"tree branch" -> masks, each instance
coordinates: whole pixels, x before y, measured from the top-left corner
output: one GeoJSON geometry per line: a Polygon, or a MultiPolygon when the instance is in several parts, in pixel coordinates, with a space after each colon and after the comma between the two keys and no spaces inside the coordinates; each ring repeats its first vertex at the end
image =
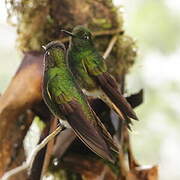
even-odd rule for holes
{"type": "Polygon", "coordinates": [[[49,135],[39,144],[34,148],[36,149],[33,149],[30,155],[27,159],[22,165],[15,168],[5,173],[3,177],[2,176],[2,180],[7,180],[14,175],[15,175],[20,172],[32,167],[33,162],[38,152],[51,140],[61,131],[62,131],[63,127],[61,126],[59,126],[56,130],[49,135]]]}
{"type": "Polygon", "coordinates": [[[116,35],[112,37],[111,41],[110,41],[108,46],[103,56],[105,58],[103,59],[107,59],[107,58],[112,50],[112,49],[114,46],[118,38],[118,36],[116,35]]]}
{"type": "MultiPolygon", "coordinates": [[[[97,36],[106,36],[110,35],[121,34],[121,35],[125,32],[121,29],[114,29],[110,30],[104,30],[91,33],[94,34],[92,35],[96,37],[97,36]]],[[[67,38],[63,38],[59,39],[60,42],[65,43],[69,41],[69,37],[65,37],[67,38]]]]}
{"type": "MultiPolygon", "coordinates": [[[[53,152],[54,142],[54,140],[53,140],[49,142],[48,142],[46,151],[43,165],[41,174],[41,178],[39,179],[42,179],[48,168],[51,156],[53,152]]],[[[57,121],[58,119],[54,117],[52,118],[50,124],[51,122],[50,133],[54,132],[55,128],[56,130],[57,125],[57,121]]]]}

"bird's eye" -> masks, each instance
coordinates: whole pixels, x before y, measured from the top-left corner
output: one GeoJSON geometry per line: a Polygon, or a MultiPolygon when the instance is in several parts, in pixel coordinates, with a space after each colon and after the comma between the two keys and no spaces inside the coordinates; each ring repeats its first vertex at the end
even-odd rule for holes
{"type": "Polygon", "coordinates": [[[84,35],[84,39],[87,40],[91,39],[90,38],[88,35],[84,35]]]}

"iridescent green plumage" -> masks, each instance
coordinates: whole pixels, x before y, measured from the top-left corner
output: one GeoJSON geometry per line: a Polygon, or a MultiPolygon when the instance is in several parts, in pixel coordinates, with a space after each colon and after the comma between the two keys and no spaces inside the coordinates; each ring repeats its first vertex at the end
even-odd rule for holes
{"type": "Polygon", "coordinates": [[[69,66],[72,72],[75,76],[82,88],[86,94],[101,98],[104,101],[114,110],[118,113],[121,119],[125,121],[128,127],[131,122],[130,118],[137,119],[137,117],[130,105],[122,95],[118,88],[117,84],[111,75],[107,71],[107,67],[105,62],[103,58],[99,53],[95,47],[93,43],[92,36],[90,30],[82,26],[78,26],[73,29],[72,33],[62,30],[68,35],[72,36],[70,44],[68,51],[68,58],[69,66]]]}
{"type": "Polygon", "coordinates": [[[111,150],[119,151],[114,143],[111,136],[103,125],[90,107],[86,98],[81,91],[76,82],[73,76],[66,63],[66,52],[64,46],[60,43],[55,41],[50,43],[46,47],[46,52],[44,58],[44,67],[43,86],[42,91],[44,100],[49,108],[53,114],[59,118],[66,120],[80,139],[86,145],[93,151],[105,159],[112,161],[112,157],[111,150]]]}

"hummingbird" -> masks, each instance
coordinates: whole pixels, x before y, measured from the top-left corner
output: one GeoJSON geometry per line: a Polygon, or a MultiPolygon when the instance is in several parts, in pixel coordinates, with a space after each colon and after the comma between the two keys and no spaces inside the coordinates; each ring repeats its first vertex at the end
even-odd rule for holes
{"type": "Polygon", "coordinates": [[[107,66],[104,59],[97,50],[94,45],[91,31],[87,28],[83,26],[76,26],[71,32],[64,30],[60,30],[71,37],[69,46],[68,51],[68,63],[71,70],[78,82],[84,93],[88,96],[92,96],[98,98],[102,100],[112,109],[118,114],[120,118],[127,126],[130,130],[130,124],[132,123],[130,118],[138,120],[136,114],[130,105],[121,93],[115,80],[107,71],[107,66]]]}
{"type": "Polygon", "coordinates": [[[86,97],[81,90],[68,66],[66,58],[66,51],[65,46],[61,43],[57,41],[53,41],[44,46],[45,51],[44,58],[43,72],[42,93],[43,98],[46,104],[54,116],[56,116],[61,122],[66,121],[73,130],[79,139],[90,149],[98,155],[106,160],[114,162],[113,156],[113,152],[117,152],[119,151],[117,146],[114,142],[111,136],[95,113],[91,108],[86,97]]]}

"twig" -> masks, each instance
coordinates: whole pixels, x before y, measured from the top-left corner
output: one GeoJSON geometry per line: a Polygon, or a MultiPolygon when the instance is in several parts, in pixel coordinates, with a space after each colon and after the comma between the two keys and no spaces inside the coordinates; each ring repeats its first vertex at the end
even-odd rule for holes
{"type": "MultiPolygon", "coordinates": [[[[125,32],[121,29],[114,29],[112,30],[106,30],[94,32],[92,33],[94,37],[95,35],[95,37],[98,36],[113,35],[116,34],[122,34],[125,32]]],[[[67,38],[58,39],[60,40],[60,42],[64,43],[69,41],[69,37],[65,37],[67,38]]]]}
{"type": "Polygon", "coordinates": [[[124,146],[123,142],[120,142],[118,137],[116,136],[114,136],[114,140],[118,145],[119,143],[119,156],[118,157],[119,161],[118,161],[121,173],[121,178],[117,178],[119,179],[123,179],[124,180],[127,174],[128,174],[128,170],[126,164],[125,153],[123,151],[123,146],[124,148],[123,144],[124,146]]]}
{"type": "MultiPolygon", "coordinates": [[[[46,151],[47,147],[46,146],[40,150],[37,154],[32,165],[32,167],[29,171],[29,173],[28,176],[29,174],[28,180],[35,180],[40,179],[41,174],[44,161],[46,151]]],[[[50,128],[50,122],[47,122],[46,126],[43,130],[40,136],[40,138],[38,142],[39,145],[49,134],[50,128]]],[[[49,120],[51,120],[50,118],[49,120]]]]}
{"type": "Polygon", "coordinates": [[[114,29],[110,30],[105,30],[94,32],[93,35],[96,36],[110,35],[118,34],[122,34],[125,32],[121,29],[114,29]]]}
{"type": "Polygon", "coordinates": [[[36,156],[39,151],[51,140],[61,131],[62,131],[63,127],[61,126],[59,126],[56,130],[49,135],[39,144],[34,148],[36,149],[33,149],[31,153],[27,159],[22,165],[15,168],[5,173],[1,180],[7,180],[12,176],[20,172],[29,168],[31,169],[31,167],[36,156]]]}
{"type": "Polygon", "coordinates": [[[107,58],[112,50],[112,49],[118,38],[118,36],[116,35],[114,36],[113,36],[105,52],[103,56],[105,60],[107,58]]]}
{"type": "MultiPolygon", "coordinates": [[[[44,161],[42,170],[41,174],[41,178],[39,179],[43,179],[43,177],[46,172],[47,171],[50,160],[52,153],[54,144],[54,140],[53,140],[49,142],[48,142],[46,151],[44,161]]],[[[54,132],[55,128],[56,130],[57,124],[57,118],[53,117],[53,119],[51,119],[51,124],[50,133],[54,132]]]]}
{"type": "Polygon", "coordinates": [[[128,159],[129,168],[131,171],[138,167],[140,167],[139,163],[137,162],[135,158],[133,153],[130,139],[129,134],[127,128],[126,131],[126,135],[127,141],[126,139],[127,143],[126,141],[127,144],[126,145],[127,147],[128,159]]]}

